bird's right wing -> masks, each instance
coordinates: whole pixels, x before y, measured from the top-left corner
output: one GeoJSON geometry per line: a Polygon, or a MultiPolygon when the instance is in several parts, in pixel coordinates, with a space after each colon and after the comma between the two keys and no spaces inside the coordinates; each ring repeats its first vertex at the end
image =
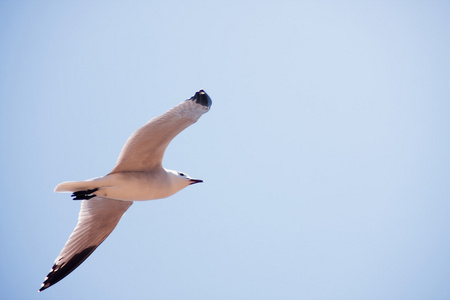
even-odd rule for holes
{"type": "Polygon", "coordinates": [[[122,201],[96,197],[91,199],[82,201],[77,225],[58,257],[57,257],[53,266],[46,278],[39,291],[42,291],[61,280],[81,264],[109,235],[114,229],[125,212],[132,205],[133,201],[122,201]]]}
{"type": "Polygon", "coordinates": [[[116,165],[110,173],[133,171],[147,171],[161,166],[163,157],[165,150],[172,139],[183,130],[194,123],[205,113],[209,111],[212,102],[209,96],[203,90],[199,90],[194,96],[174,107],[162,115],[152,119],[146,124],[131,135],[124,146],[120,154],[116,165]]]}

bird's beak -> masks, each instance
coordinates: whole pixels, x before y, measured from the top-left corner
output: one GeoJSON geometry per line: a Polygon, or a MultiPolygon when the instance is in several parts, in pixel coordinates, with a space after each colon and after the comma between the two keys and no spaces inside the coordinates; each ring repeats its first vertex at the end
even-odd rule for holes
{"type": "Polygon", "coordinates": [[[190,183],[191,181],[190,185],[198,183],[202,183],[203,181],[204,180],[196,179],[190,179],[190,183]]]}

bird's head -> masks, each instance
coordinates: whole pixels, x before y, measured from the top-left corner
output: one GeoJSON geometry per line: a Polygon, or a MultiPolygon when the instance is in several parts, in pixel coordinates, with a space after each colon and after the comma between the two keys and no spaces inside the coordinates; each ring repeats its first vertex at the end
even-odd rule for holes
{"type": "Polygon", "coordinates": [[[194,179],[192,178],[188,175],[182,172],[177,172],[177,176],[186,182],[190,185],[198,183],[202,183],[204,181],[199,179],[194,179]]]}
{"type": "Polygon", "coordinates": [[[203,180],[191,178],[190,176],[185,173],[176,171],[168,170],[167,170],[170,175],[171,179],[172,177],[172,182],[181,189],[189,185],[190,185],[203,182],[203,180]]]}

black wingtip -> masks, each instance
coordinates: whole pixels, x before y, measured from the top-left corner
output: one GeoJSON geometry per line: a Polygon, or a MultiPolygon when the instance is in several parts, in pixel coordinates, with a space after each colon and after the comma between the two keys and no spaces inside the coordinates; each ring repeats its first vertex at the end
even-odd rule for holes
{"type": "Polygon", "coordinates": [[[76,254],[68,261],[59,265],[55,263],[44,281],[39,291],[40,292],[55,284],[61,280],[69,274],[81,264],[99,245],[95,245],[86,248],[80,252],[76,254]]]}
{"type": "Polygon", "coordinates": [[[44,291],[46,289],[51,285],[45,286],[43,283],[41,287],[38,291],[39,292],[44,291]]]}
{"type": "Polygon", "coordinates": [[[212,105],[212,101],[211,99],[206,92],[202,89],[197,92],[196,92],[194,96],[189,99],[190,100],[192,100],[199,104],[200,104],[203,106],[209,107],[212,105]]]}

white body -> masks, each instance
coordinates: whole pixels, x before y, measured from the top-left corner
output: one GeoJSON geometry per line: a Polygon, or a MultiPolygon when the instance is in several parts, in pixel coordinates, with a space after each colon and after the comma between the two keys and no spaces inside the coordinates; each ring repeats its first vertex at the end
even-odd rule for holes
{"type": "Polygon", "coordinates": [[[163,168],[159,168],[155,170],[143,172],[126,172],[114,173],[101,177],[79,182],[65,182],[60,184],[55,188],[55,192],[72,192],[97,188],[95,195],[99,197],[117,200],[130,201],[138,201],[159,199],[169,197],[190,184],[190,182],[178,176],[176,171],[167,170],[163,168]]]}

